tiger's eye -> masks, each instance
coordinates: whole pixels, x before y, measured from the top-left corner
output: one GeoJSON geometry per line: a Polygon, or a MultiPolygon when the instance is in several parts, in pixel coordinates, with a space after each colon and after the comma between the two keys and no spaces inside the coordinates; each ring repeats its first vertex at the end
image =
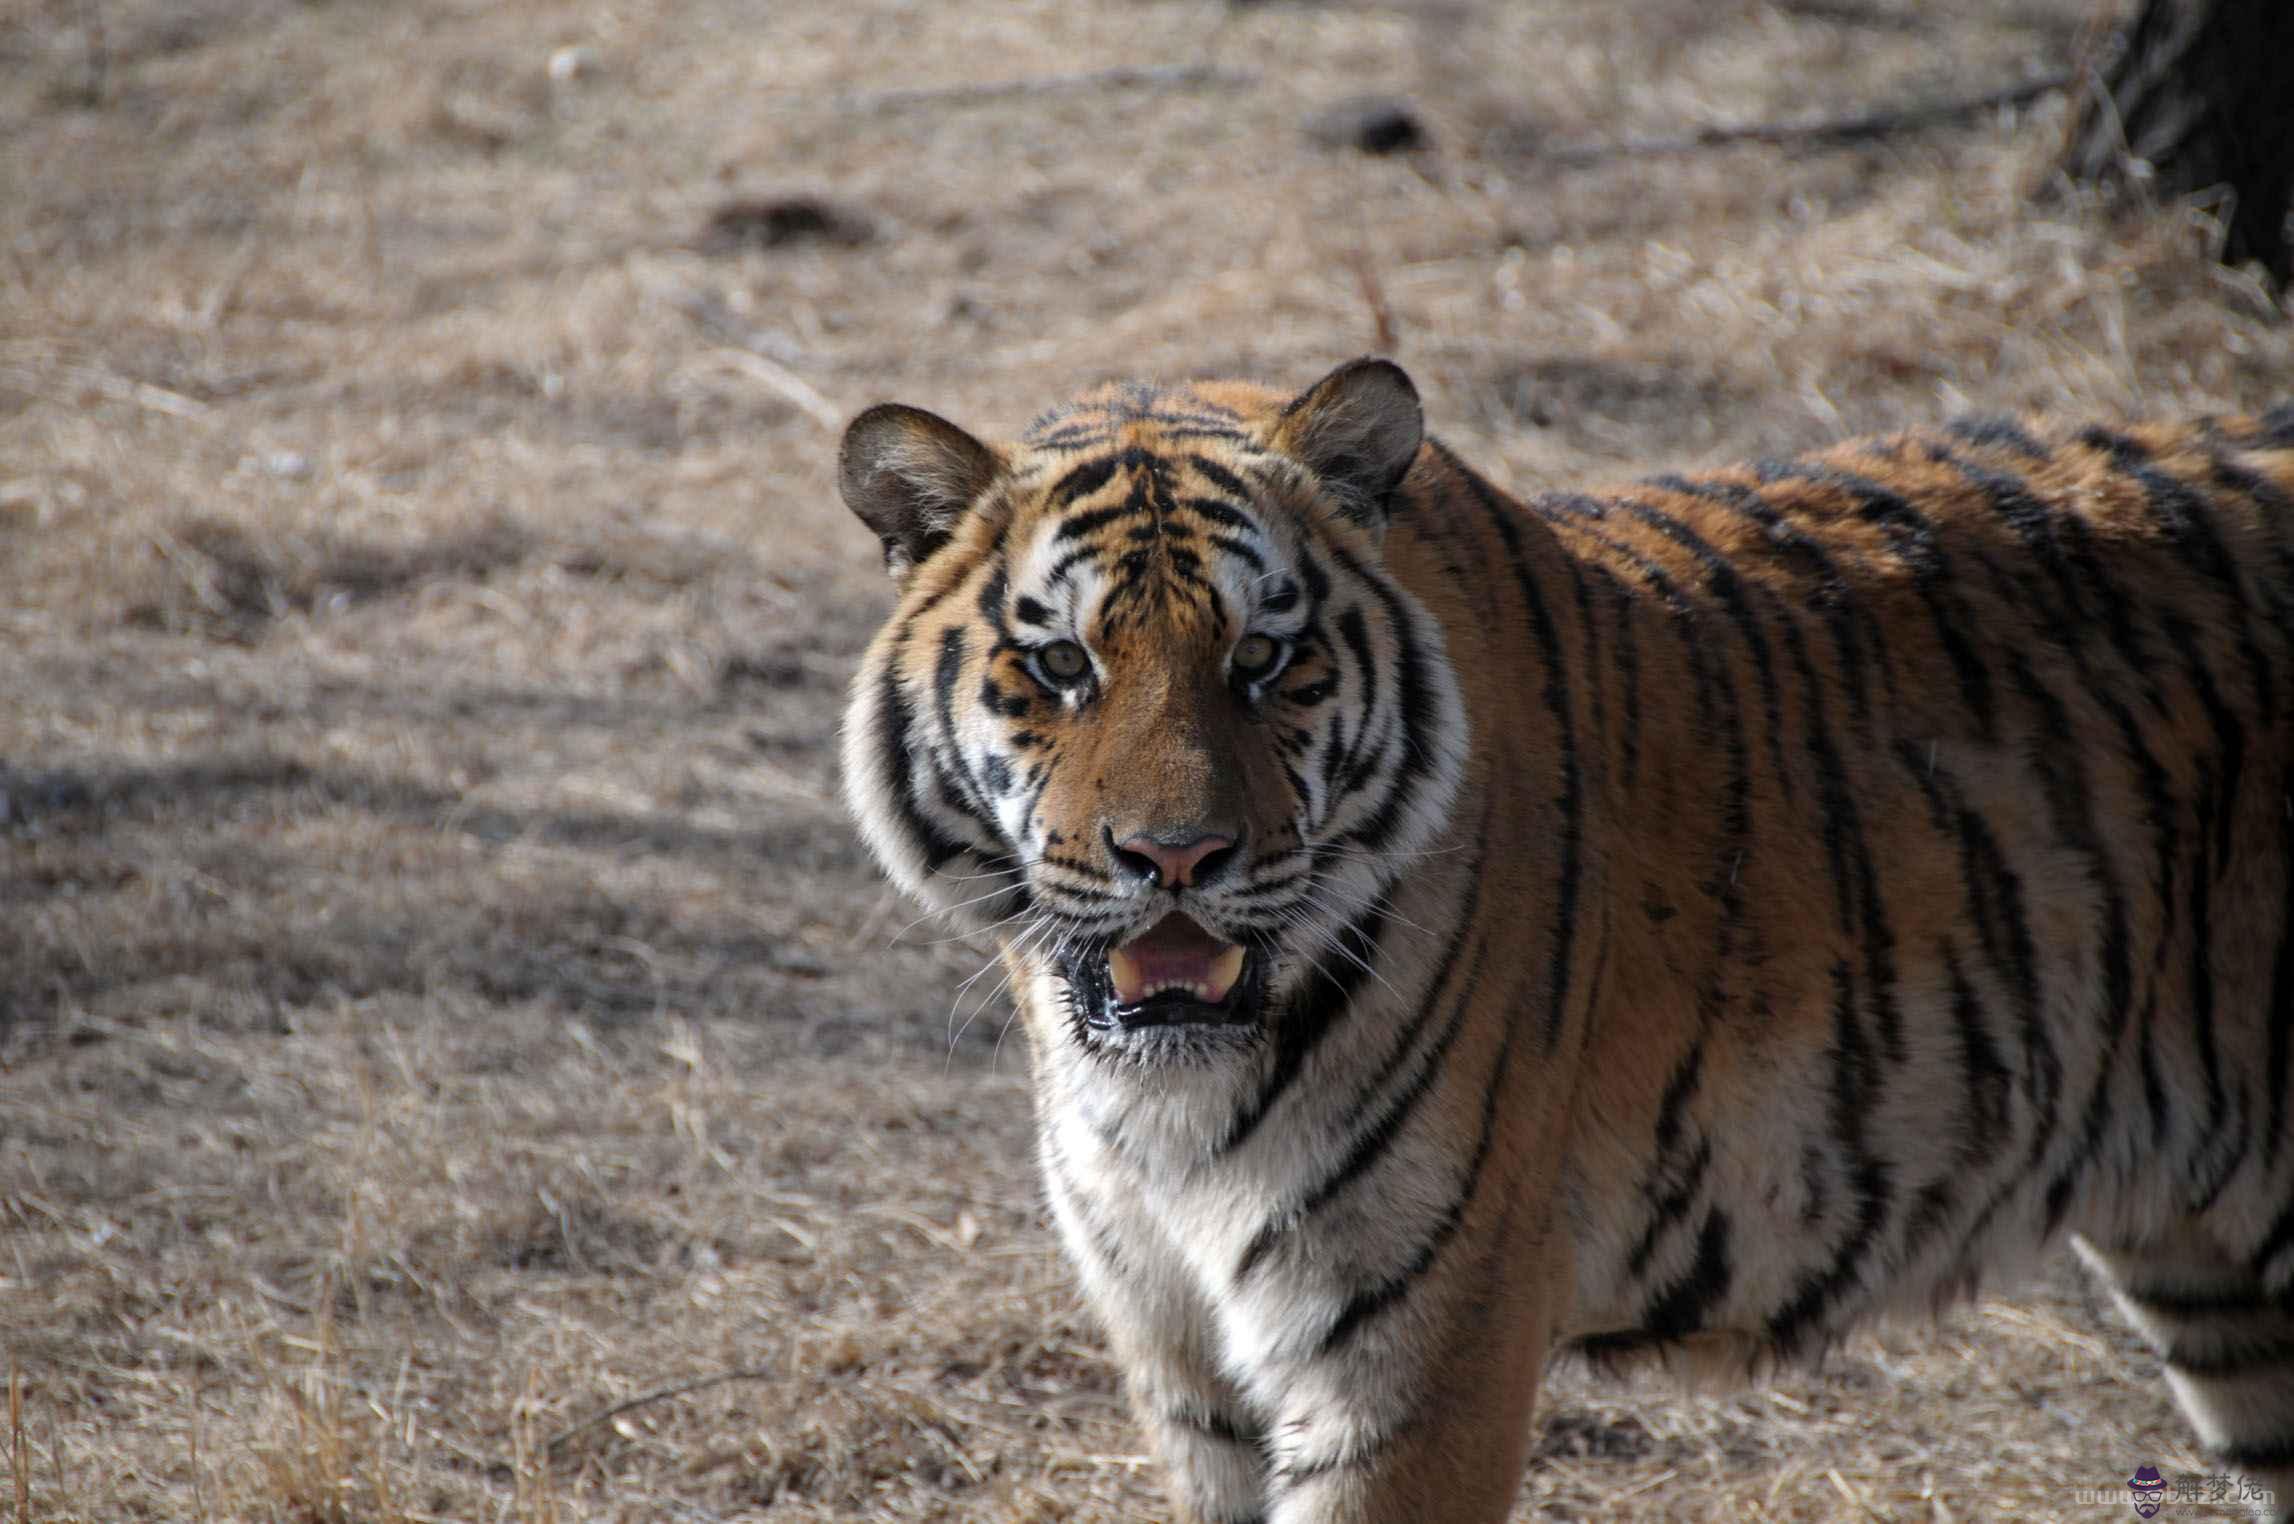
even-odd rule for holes
{"type": "Polygon", "coordinates": [[[1282,647],[1277,640],[1269,636],[1253,634],[1245,636],[1233,649],[1231,661],[1235,671],[1246,677],[1254,677],[1262,675],[1272,668],[1280,658],[1282,647]]]}
{"type": "Polygon", "coordinates": [[[1058,641],[1044,647],[1038,652],[1038,662],[1047,676],[1060,683],[1073,683],[1090,672],[1090,662],[1087,654],[1080,645],[1072,641],[1058,641]]]}

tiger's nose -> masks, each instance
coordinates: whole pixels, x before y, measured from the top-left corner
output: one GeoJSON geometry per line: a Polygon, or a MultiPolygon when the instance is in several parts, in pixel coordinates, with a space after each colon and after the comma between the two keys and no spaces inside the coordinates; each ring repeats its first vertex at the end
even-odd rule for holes
{"type": "Polygon", "coordinates": [[[1224,871],[1236,857],[1237,841],[1232,835],[1210,834],[1167,840],[1143,833],[1131,835],[1118,844],[1108,829],[1106,842],[1120,870],[1155,886],[1175,889],[1200,886],[1224,871]]]}

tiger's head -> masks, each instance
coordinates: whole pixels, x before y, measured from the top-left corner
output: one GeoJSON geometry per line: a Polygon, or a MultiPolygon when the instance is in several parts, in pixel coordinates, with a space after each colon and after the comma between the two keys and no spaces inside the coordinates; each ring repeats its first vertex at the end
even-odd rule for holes
{"type": "Polygon", "coordinates": [[[1361,923],[1447,814],[1462,763],[1464,718],[1438,624],[1381,565],[1381,545],[1423,442],[1419,398],[1404,372],[1385,361],[1355,361],[1294,399],[1242,384],[1108,385],[1037,419],[1014,444],[987,445],[934,414],[892,404],[869,409],[850,425],[839,456],[842,497],[879,538],[901,596],[854,682],[842,745],[847,796],[874,853],[901,888],[973,929],[992,929],[1023,967],[1050,976],[1066,1037],[1090,1053],[1139,1061],[1209,1062],[1259,1045],[1311,981],[1363,953],[1361,923]]]}

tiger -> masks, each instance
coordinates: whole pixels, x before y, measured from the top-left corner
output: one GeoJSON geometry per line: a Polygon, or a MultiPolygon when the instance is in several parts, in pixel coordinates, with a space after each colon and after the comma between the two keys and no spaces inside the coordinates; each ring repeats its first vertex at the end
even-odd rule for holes
{"type": "Polygon", "coordinates": [[[841,498],[880,541],[897,602],[856,669],[840,746],[844,788],[865,842],[897,887],[998,946],[1024,1032],[1047,1209],[1183,1516],[1203,1524],[1505,1519],[1527,1472],[1540,1376],[1563,1356],[1733,1380],[1813,1358],[1877,1316],[1931,1314],[2074,1244],[2142,1335],[2200,1441],[2281,1519],[2294,1508],[2294,412],[2077,427],[1983,417],[1600,491],[1509,495],[1432,437],[1409,375],[1376,357],[1343,365],[1300,394],[1237,381],[1102,384],[995,444],[921,409],[885,403],[851,421],[837,457],[841,498]]]}

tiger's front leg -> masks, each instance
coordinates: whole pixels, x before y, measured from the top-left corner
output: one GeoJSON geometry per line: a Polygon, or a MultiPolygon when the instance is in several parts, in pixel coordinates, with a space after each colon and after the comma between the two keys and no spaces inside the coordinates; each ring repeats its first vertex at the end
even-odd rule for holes
{"type": "Polygon", "coordinates": [[[1184,1517],[1198,1524],[1257,1524],[1266,1519],[1264,1436],[1233,1390],[1202,1361],[1200,1346],[1184,1336],[1174,1341],[1171,1327],[1125,1317],[1105,1300],[1095,1297],[1121,1368],[1132,1409],[1163,1466],[1167,1492],[1184,1517]]]}
{"type": "Polygon", "coordinates": [[[1148,1214],[1116,1193],[1094,1193],[1072,1179],[1054,1138],[1046,1138],[1044,1155],[1046,1190],[1071,1261],[1107,1337],[1136,1417],[1161,1462],[1171,1500],[1192,1524],[1256,1524],[1265,1518],[1265,1435],[1237,1388],[1217,1373],[1212,1354],[1214,1334],[1209,1312],[1187,1277],[1182,1261],[1148,1214]]]}
{"type": "Polygon", "coordinates": [[[1550,1244],[1503,1238],[1452,1244],[1470,1264],[1440,1277],[1423,1298],[1352,1298],[1317,1340],[1313,1355],[1286,1373],[1268,1441],[1267,1518],[1270,1524],[1401,1524],[1418,1519],[1493,1524],[1508,1518],[1527,1464],[1534,1404],[1563,1287],[1558,1276],[1539,1272],[1560,1262],[1550,1244]]]}

